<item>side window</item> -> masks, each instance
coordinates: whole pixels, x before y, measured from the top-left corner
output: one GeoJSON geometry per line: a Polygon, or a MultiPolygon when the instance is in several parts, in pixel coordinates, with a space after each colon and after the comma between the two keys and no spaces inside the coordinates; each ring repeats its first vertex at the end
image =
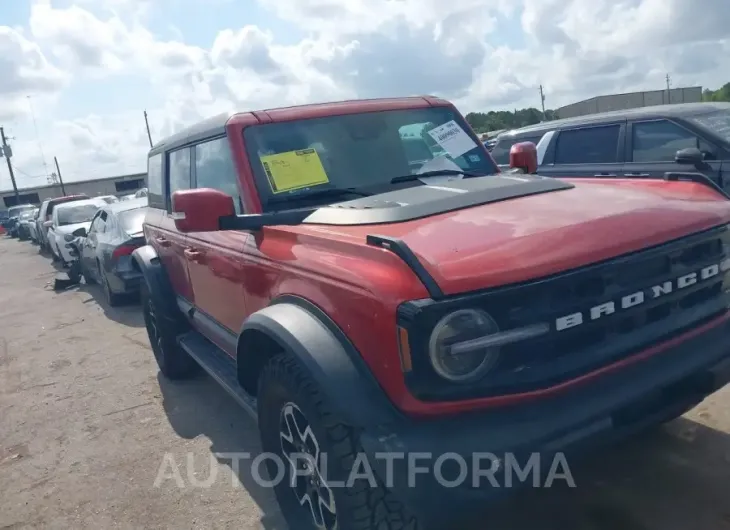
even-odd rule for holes
{"type": "MultiPolygon", "coordinates": [[[[677,151],[686,148],[697,148],[701,146],[697,136],[676,124],[666,120],[649,122],[638,122],[633,124],[633,140],[632,161],[637,162],[673,162],[677,151]]],[[[706,154],[710,146],[703,142],[706,154]]]]}
{"type": "Polygon", "coordinates": [[[211,188],[219,190],[232,196],[238,214],[242,213],[242,203],[240,196],[238,179],[227,138],[224,137],[202,143],[195,146],[195,166],[196,188],[211,188]]]}
{"type": "Polygon", "coordinates": [[[617,151],[620,129],[620,125],[610,125],[608,126],[589,127],[578,129],[561,131],[558,137],[555,158],[555,164],[584,164],[617,163],[617,151]]]}
{"type": "Polygon", "coordinates": [[[106,232],[106,224],[107,214],[105,211],[101,211],[98,218],[97,219],[97,224],[96,229],[97,233],[102,233],[106,232]]]}
{"type": "Polygon", "coordinates": [[[168,164],[169,183],[168,188],[168,197],[171,197],[172,193],[178,190],[190,189],[191,183],[190,148],[184,148],[169,153],[168,164]]]}
{"type": "Polygon", "coordinates": [[[150,202],[159,204],[163,202],[163,170],[162,166],[163,160],[163,154],[159,153],[149,157],[148,162],[147,184],[150,202]]]}
{"type": "Polygon", "coordinates": [[[99,212],[93,217],[88,233],[90,236],[92,233],[96,233],[99,231],[98,229],[100,222],[100,216],[101,212],[99,212]]]}
{"type": "Polygon", "coordinates": [[[106,212],[103,212],[103,213],[105,220],[105,232],[111,232],[115,230],[116,228],[116,221],[113,215],[106,212]]]}

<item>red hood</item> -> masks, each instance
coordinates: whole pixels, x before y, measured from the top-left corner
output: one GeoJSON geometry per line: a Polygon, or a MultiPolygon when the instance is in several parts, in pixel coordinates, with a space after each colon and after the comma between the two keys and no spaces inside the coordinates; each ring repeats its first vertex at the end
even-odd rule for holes
{"type": "Polygon", "coordinates": [[[702,185],[690,183],[574,181],[576,188],[562,192],[542,194],[465,209],[408,222],[389,225],[361,226],[336,226],[300,228],[309,233],[325,231],[328,235],[361,242],[368,233],[401,238],[415,253],[446,294],[453,294],[529,280],[593,263],[652,246],[721,224],[730,222],[730,202],[702,185]]]}

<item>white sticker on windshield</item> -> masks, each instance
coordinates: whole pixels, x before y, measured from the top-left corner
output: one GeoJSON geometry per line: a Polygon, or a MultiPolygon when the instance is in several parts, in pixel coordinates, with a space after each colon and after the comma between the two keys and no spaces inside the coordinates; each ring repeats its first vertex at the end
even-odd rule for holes
{"type": "Polygon", "coordinates": [[[476,147],[474,140],[453,120],[444,124],[429,131],[428,134],[450,155],[455,158],[460,156],[476,147]]]}

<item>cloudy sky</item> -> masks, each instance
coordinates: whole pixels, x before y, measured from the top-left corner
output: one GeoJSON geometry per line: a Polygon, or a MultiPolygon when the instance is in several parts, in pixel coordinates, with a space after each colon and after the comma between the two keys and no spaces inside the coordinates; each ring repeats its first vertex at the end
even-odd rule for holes
{"type": "MultiPolygon", "coordinates": [[[[715,89],[730,79],[730,6],[727,0],[0,0],[0,123],[11,137],[19,187],[44,184],[57,155],[65,181],[144,171],[148,145],[142,111],[147,109],[154,141],[198,119],[229,109],[249,110],[291,104],[362,97],[400,96],[430,93],[450,98],[464,112],[539,106],[538,86],[543,83],[550,108],[595,95],[666,87],[664,76],[669,72],[673,86],[701,85],[715,89]]],[[[4,160],[0,165],[0,189],[11,188],[4,160]]]]}

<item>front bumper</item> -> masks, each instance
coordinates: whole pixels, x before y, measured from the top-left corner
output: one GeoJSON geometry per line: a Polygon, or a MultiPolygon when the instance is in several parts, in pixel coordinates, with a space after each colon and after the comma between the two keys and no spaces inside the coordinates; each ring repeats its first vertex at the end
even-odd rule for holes
{"type": "MultiPolygon", "coordinates": [[[[436,524],[447,513],[467,514],[486,498],[498,496],[509,491],[507,474],[511,472],[511,488],[518,487],[514,466],[505,465],[509,461],[524,470],[531,457],[538,456],[542,482],[546,479],[545,467],[553,465],[556,453],[563,453],[568,463],[570,458],[624,438],[649,426],[659,424],[679,416],[730,381],[730,316],[726,315],[706,325],[704,332],[675,343],[650,357],[558,395],[517,405],[437,420],[411,421],[361,434],[361,443],[369,462],[378,475],[411,510],[436,524]],[[429,468],[428,472],[414,472],[414,463],[409,463],[409,455],[420,455],[415,466],[429,468]],[[434,472],[438,458],[445,458],[441,476],[434,472]],[[492,481],[483,474],[496,461],[492,481]],[[467,476],[462,475],[456,460],[466,462],[467,476]],[[443,479],[459,481],[447,484],[443,479]]],[[[534,476],[530,475],[527,485],[533,485],[534,476]]]]}
{"type": "Polygon", "coordinates": [[[71,254],[71,248],[67,246],[72,244],[66,241],[61,237],[59,241],[58,237],[55,241],[56,245],[55,245],[58,250],[59,255],[64,263],[68,264],[79,258],[71,254]]]}

